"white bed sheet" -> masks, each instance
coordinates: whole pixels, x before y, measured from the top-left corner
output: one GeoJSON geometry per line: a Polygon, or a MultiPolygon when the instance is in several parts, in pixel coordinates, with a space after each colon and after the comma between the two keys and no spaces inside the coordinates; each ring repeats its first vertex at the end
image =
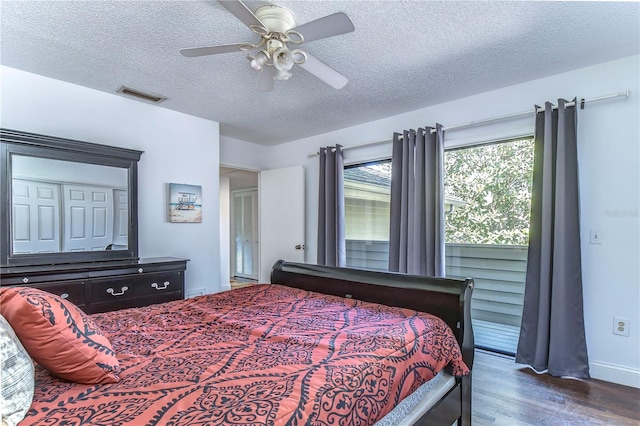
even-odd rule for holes
{"type": "Polygon", "coordinates": [[[418,420],[433,406],[451,389],[456,385],[455,378],[449,374],[442,371],[431,380],[421,386],[414,392],[403,400],[390,412],[380,420],[373,426],[408,426],[412,425],[418,420]]]}

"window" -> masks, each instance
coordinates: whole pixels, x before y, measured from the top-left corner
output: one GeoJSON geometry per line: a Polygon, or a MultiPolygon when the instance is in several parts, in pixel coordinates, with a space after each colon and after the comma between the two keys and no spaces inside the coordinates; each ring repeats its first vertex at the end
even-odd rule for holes
{"type": "MultiPolygon", "coordinates": [[[[520,325],[526,268],[533,162],[533,138],[526,138],[444,151],[446,271],[447,277],[473,277],[476,283],[472,306],[472,315],[477,346],[505,353],[515,353],[520,325]]],[[[344,171],[345,229],[348,267],[376,270],[388,270],[390,184],[391,180],[391,161],[382,161],[346,167],[344,171]]]]}
{"type": "Polygon", "coordinates": [[[529,220],[531,201],[531,181],[533,166],[533,139],[524,139],[445,151],[444,163],[445,177],[445,196],[456,203],[450,208],[445,220],[445,239],[447,243],[515,245],[528,245],[529,220]]]}
{"type": "Polygon", "coordinates": [[[388,270],[390,198],[391,170],[391,160],[346,167],[344,171],[345,221],[345,230],[347,257],[347,267],[377,270],[388,270]]]}
{"type": "Polygon", "coordinates": [[[533,138],[528,138],[445,151],[445,197],[456,200],[457,204],[445,215],[446,273],[448,277],[457,278],[473,277],[475,282],[472,306],[472,317],[476,346],[513,355],[516,350],[521,319],[526,269],[533,163],[533,138]]]}

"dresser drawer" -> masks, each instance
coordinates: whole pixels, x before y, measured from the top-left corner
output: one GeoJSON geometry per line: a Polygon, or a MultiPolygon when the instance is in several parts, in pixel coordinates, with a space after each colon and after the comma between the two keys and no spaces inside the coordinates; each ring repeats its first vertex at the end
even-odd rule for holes
{"type": "Polygon", "coordinates": [[[58,282],[51,284],[34,285],[33,287],[55,294],[81,308],[85,308],[85,287],[83,281],[76,282],[70,281],[72,282],[58,282]]]}
{"type": "Polygon", "coordinates": [[[187,259],[182,259],[165,257],[130,260],[122,260],[103,262],[72,263],[66,264],[10,266],[0,268],[0,286],[22,286],[38,288],[61,296],[70,301],[88,313],[94,313],[146,306],[151,304],[162,303],[184,298],[185,274],[187,259]]]}
{"type": "Polygon", "coordinates": [[[28,272],[24,274],[13,274],[9,276],[3,275],[2,278],[2,286],[34,286],[40,288],[44,283],[53,282],[58,282],[62,283],[75,281],[86,278],[88,274],[80,272],[66,272],[53,274],[41,273],[36,274],[28,272]]]}
{"type": "Polygon", "coordinates": [[[182,298],[184,281],[182,272],[174,271],[154,274],[143,274],[129,275],[121,277],[101,278],[91,280],[91,305],[101,311],[105,309],[105,303],[110,304],[110,309],[114,307],[122,308],[127,307],[142,306],[149,303],[148,299],[157,299],[158,302],[182,298]]]}

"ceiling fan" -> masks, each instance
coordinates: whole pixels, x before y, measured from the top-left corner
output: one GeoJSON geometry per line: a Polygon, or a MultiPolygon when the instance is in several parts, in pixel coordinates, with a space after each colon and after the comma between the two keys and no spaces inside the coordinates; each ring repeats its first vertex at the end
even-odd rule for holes
{"type": "Polygon", "coordinates": [[[291,70],[294,64],[299,66],[334,88],[340,89],[347,84],[348,79],[308,53],[298,48],[291,49],[288,45],[299,45],[303,43],[355,31],[354,25],[347,15],[340,12],[297,26],[291,12],[282,7],[274,5],[261,6],[254,13],[240,0],[217,0],[227,9],[262,39],[257,43],[240,43],[180,49],[182,56],[194,57],[241,51],[256,51],[248,54],[251,67],[260,72],[256,89],[261,92],[267,92],[273,89],[275,80],[288,80],[292,75],[291,70]]]}

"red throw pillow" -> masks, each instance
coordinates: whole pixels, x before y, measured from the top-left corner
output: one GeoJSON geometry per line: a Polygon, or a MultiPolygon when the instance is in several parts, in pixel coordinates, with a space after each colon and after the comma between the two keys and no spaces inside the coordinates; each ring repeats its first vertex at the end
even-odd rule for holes
{"type": "Polygon", "coordinates": [[[83,384],[112,383],[118,382],[119,363],[109,341],[91,319],[74,304],[53,294],[35,288],[19,287],[0,288],[0,312],[10,324],[23,345],[34,360],[54,375],[67,380],[83,384]]]}

